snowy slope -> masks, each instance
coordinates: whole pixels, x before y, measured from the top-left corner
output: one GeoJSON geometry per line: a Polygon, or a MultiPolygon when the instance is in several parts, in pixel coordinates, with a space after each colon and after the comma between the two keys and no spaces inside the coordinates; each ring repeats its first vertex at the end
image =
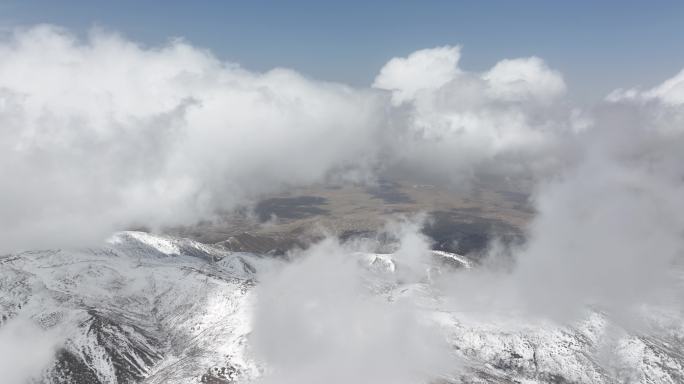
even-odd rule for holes
{"type": "Polygon", "coordinates": [[[247,254],[233,254],[191,241],[154,236],[138,232],[126,232],[115,235],[103,248],[69,251],[49,250],[10,255],[0,259],[0,309],[5,323],[20,313],[35,320],[45,329],[58,328],[64,339],[55,363],[45,375],[45,382],[129,383],[142,381],[158,383],[184,382],[207,373],[213,368],[224,369],[227,361],[232,361],[235,368],[247,371],[251,368],[240,359],[247,318],[244,313],[257,259],[247,254]]]}
{"type": "MultiPolygon", "coordinates": [[[[192,241],[136,232],[123,232],[114,236],[103,247],[74,251],[48,250],[9,255],[0,258],[0,317],[5,328],[14,322],[31,320],[38,323],[49,336],[59,338],[54,358],[43,372],[36,375],[39,383],[216,383],[247,382],[259,375],[260,369],[247,352],[251,304],[259,273],[278,262],[272,258],[232,252],[192,241]]],[[[649,308],[646,324],[638,332],[626,330],[599,313],[588,311],[585,320],[569,326],[511,316],[505,319],[475,319],[469,314],[447,309],[439,293],[431,288],[429,277],[447,259],[467,273],[473,267],[465,257],[443,253],[436,253],[435,265],[426,266],[427,279],[410,283],[388,283],[387,277],[402,267],[390,254],[353,254],[379,277],[377,294],[393,299],[409,297],[420,305],[426,316],[437,324],[462,361],[462,372],[444,381],[469,383],[684,383],[684,323],[679,313],[649,308]]]]}

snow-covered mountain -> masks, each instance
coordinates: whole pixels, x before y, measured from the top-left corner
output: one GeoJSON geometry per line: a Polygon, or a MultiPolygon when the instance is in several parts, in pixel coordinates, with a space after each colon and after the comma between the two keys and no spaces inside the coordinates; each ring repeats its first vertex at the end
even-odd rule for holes
{"type": "Polygon", "coordinates": [[[19,315],[33,319],[46,329],[59,329],[61,340],[54,362],[43,376],[43,381],[50,383],[184,383],[198,381],[211,382],[252,369],[241,351],[248,328],[246,313],[248,295],[259,260],[247,254],[233,254],[192,241],[153,236],[140,232],[126,232],[115,235],[105,247],[70,252],[57,250],[29,252],[6,256],[0,260],[0,305],[4,322],[10,322],[19,315]]]}
{"type": "MultiPolygon", "coordinates": [[[[36,382],[49,383],[215,383],[249,382],[259,377],[264,367],[253,358],[249,350],[252,304],[261,273],[283,263],[281,259],[237,252],[184,239],[152,235],[141,232],[122,232],[114,236],[102,247],[74,251],[46,250],[7,255],[0,258],[0,334],[28,324],[38,323],[36,347],[55,350],[39,371],[26,373],[36,382]]],[[[438,292],[431,289],[429,281],[421,280],[408,283],[380,284],[376,294],[386,296],[391,301],[408,295],[420,303],[425,315],[442,329],[460,363],[454,374],[440,379],[444,382],[487,383],[684,383],[684,321],[679,313],[663,310],[649,312],[649,320],[635,331],[620,327],[599,312],[589,311],[586,319],[571,326],[561,326],[548,322],[510,319],[506,322],[476,319],[444,306],[438,292]]],[[[360,262],[379,275],[395,274],[400,267],[391,254],[357,254],[360,262]]],[[[428,269],[475,267],[465,257],[436,251],[428,269]]]]}

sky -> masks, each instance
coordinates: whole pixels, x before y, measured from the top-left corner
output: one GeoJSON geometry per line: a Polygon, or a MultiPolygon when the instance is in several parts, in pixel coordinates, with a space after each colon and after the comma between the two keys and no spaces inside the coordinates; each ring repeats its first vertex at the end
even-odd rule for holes
{"type": "Polygon", "coordinates": [[[617,87],[648,87],[659,83],[684,66],[684,3],[677,1],[436,1],[355,1],[333,2],[307,1],[163,1],[67,1],[61,2],[37,0],[13,1],[2,0],[0,4],[0,26],[5,30],[42,23],[59,25],[81,35],[96,27],[116,32],[131,40],[152,46],[162,45],[173,38],[181,37],[196,46],[208,49],[221,59],[238,63],[251,70],[263,71],[276,67],[291,68],[318,80],[340,82],[360,87],[371,84],[377,72],[388,59],[421,49],[446,45],[463,46],[461,66],[470,71],[483,71],[503,58],[538,56],[563,73],[570,87],[569,94],[574,101],[597,101],[617,87]]]}

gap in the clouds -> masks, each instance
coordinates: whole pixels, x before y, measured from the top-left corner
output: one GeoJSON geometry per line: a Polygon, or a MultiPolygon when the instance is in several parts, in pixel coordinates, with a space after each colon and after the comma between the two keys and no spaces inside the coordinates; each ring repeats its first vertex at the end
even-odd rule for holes
{"type": "Polygon", "coordinates": [[[467,255],[475,259],[481,256],[494,238],[511,243],[518,243],[523,240],[525,228],[533,214],[530,206],[529,192],[525,187],[490,178],[477,181],[471,181],[460,186],[428,183],[424,180],[382,181],[361,184],[335,183],[293,188],[258,199],[253,204],[217,215],[214,219],[205,221],[193,226],[167,228],[163,231],[170,234],[193,238],[202,242],[223,244],[230,249],[260,253],[283,254],[294,248],[302,248],[326,235],[333,235],[343,240],[364,237],[368,238],[376,236],[387,221],[401,216],[428,215],[421,231],[431,240],[433,249],[467,255]]]}

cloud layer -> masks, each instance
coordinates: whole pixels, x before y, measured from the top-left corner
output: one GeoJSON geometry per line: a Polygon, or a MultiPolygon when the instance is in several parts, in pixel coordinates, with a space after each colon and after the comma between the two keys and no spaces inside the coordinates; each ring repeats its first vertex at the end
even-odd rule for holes
{"type": "Polygon", "coordinates": [[[85,42],[58,28],[45,26],[17,32],[0,42],[0,151],[0,171],[5,179],[0,195],[0,240],[3,250],[81,244],[101,239],[112,231],[134,225],[162,226],[193,222],[201,218],[208,218],[219,209],[229,209],[253,196],[287,186],[318,182],[334,170],[345,177],[361,178],[375,158],[375,137],[383,126],[382,97],[369,91],[351,89],[342,85],[316,82],[283,68],[261,74],[249,72],[234,64],[220,62],[209,53],[177,40],[162,48],[144,48],[115,35],[95,30],[85,42]]]}
{"type": "MultiPolygon", "coordinates": [[[[399,383],[421,383],[453,372],[458,363],[442,335],[428,323],[411,300],[390,302],[375,291],[374,285],[383,279],[368,269],[362,255],[355,252],[360,249],[350,245],[340,245],[335,239],[328,239],[303,252],[292,255],[294,260],[283,268],[261,277],[257,288],[251,344],[256,358],[267,365],[266,375],[258,382],[271,383],[399,383]]],[[[420,250],[413,245],[415,233],[409,229],[401,239],[408,241],[401,248],[420,250]]],[[[414,254],[398,256],[400,260],[416,258],[414,254]]],[[[415,271],[409,259],[407,269],[415,271]]]]}
{"type": "Polygon", "coordinates": [[[486,72],[478,73],[465,71],[458,67],[460,47],[446,47],[416,51],[405,58],[393,58],[382,68],[373,85],[376,88],[391,91],[393,106],[406,112],[403,116],[404,133],[396,144],[399,167],[417,174],[435,174],[436,178],[462,181],[477,170],[500,171],[512,174],[533,168],[543,168],[555,159],[547,153],[556,148],[563,136],[582,128],[583,122],[578,112],[571,109],[562,100],[566,87],[561,74],[551,69],[541,59],[534,57],[502,60],[486,72]]]}
{"type": "Polygon", "coordinates": [[[431,177],[444,183],[461,183],[482,173],[497,173],[508,178],[531,177],[540,182],[534,199],[538,213],[523,250],[518,251],[519,273],[531,285],[521,293],[544,303],[544,292],[552,292],[549,301],[565,294],[579,305],[603,297],[607,302],[637,296],[658,283],[671,260],[681,254],[681,213],[683,129],[682,73],[648,90],[615,90],[599,105],[581,111],[565,100],[566,86],[563,76],[537,57],[506,59],[479,73],[459,68],[460,47],[454,45],[423,50],[387,62],[369,89],[359,89],[313,80],[283,68],[258,74],[216,59],[211,53],[178,40],[161,47],[143,47],[109,32],[94,31],[84,40],[56,27],[40,26],[4,36],[0,42],[0,170],[5,178],[0,194],[0,247],[3,252],[21,249],[88,244],[107,236],[111,231],[137,225],[156,227],[193,223],[275,190],[337,178],[362,181],[393,172],[402,176],[431,177]]]}
{"type": "Polygon", "coordinates": [[[136,226],[158,227],[194,223],[266,193],[294,185],[305,185],[334,177],[362,181],[378,176],[378,170],[437,176],[444,181],[461,180],[481,168],[526,168],[543,164],[541,153],[552,147],[557,134],[568,129],[567,109],[556,102],[566,90],[563,78],[538,58],[503,60],[484,73],[469,73],[459,68],[460,47],[443,47],[415,52],[406,58],[393,58],[381,69],[373,88],[360,89],[312,80],[290,70],[278,69],[258,74],[218,60],[210,53],[177,39],[162,47],[147,48],[108,32],[94,30],[83,40],[58,27],[42,26],[17,31],[0,39],[0,125],[0,169],[7,180],[0,194],[0,240],[2,251],[83,244],[100,240],[113,230],[136,226]]]}

